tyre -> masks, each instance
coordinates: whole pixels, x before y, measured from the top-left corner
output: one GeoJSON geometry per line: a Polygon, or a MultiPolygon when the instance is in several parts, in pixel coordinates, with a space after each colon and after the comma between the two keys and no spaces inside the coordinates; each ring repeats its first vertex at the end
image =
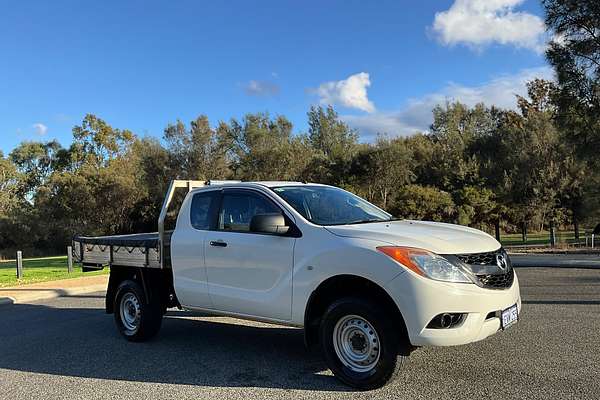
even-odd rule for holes
{"type": "Polygon", "coordinates": [[[125,280],[119,286],[116,293],[114,307],[114,316],[116,324],[121,334],[129,341],[139,342],[147,340],[154,336],[159,331],[162,321],[162,305],[157,301],[146,302],[143,289],[137,282],[130,280],[125,280]]]}
{"type": "Polygon", "coordinates": [[[325,312],[320,325],[320,341],[325,359],[327,364],[337,378],[348,385],[363,390],[375,389],[384,385],[397,374],[408,359],[408,342],[401,331],[382,310],[377,304],[358,298],[347,297],[333,302],[325,312]]]}

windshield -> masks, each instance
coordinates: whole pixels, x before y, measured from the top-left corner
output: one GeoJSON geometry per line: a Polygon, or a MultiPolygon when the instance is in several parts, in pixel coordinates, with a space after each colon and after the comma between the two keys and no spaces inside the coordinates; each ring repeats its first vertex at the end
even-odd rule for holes
{"type": "Polygon", "coordinates": [[[354,194],[338,188],[323,186],[289,186],[272,188],[274,191],[297,211],[308,220],[318,225],[339,225],[360,223],[390,221],[392,217],[387,213],[354,194]]]}

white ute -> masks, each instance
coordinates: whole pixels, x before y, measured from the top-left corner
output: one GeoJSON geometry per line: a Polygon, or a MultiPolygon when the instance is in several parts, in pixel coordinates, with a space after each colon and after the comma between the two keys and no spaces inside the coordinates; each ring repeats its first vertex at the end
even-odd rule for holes
{"type": "Polygon", "coordinates": [[[332,186],[295,182],[173,181],[164,202],[157,233],[98,237],[77,236],[74,240],[74,254],[87,270],[110,266],[111,270],[106,300],[106,313],[113,313],[120,332],[130,341],[143,341],[157,334],[167,308],[174,307],[304,328],[307,346],[320,345],[327,365],[340,380],[356,388],[371,389],[384,385],[399,371],[413,349],[422,346],[448,346],[465,344],[481,340],[517,322],[521,306],[518,280],[507,254],[496,239],[479,230],[451,224],[394,219],[390,214],[351,193],[332,186]],[[188,189],[178,212],[171,210],[177,188],[188,189]],[[170,216],[176,216],[176,224],[168,225],[170,216]]]}

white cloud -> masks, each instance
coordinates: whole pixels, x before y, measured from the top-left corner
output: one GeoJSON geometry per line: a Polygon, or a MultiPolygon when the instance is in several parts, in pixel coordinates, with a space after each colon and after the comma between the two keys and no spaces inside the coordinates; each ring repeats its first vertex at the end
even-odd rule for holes
{"type": "Polygon", "coordinates": [[[34,133],[39,136],[43,136],[47,133],[48,129],[49,128],[45,125],[41,123],[36,123],[32,125],[33,130],[34,128],[34,133]]]}
{"type": "Polygon", "coordinates": [[[244,86],[244,90],[247,95],[256,96],[271,96],[276,95],[280,92],[280,88],[277,84],[267,81],[263,81],[251,80],[246,84],[244,86]]]}
{"type": "Polygon", "coordinates": [[[361,72],[350,76],[344,80],[327,82],[323,83],[314,91],[320,98],[320,103],[324,104],[339,105],[364,111],[371,113],[375,111],[375,105],[368,99],[367,92],[367,88],[371,85],[369,73],[361,72]]]}
{"type": "Polygon", "coordinates": [[[545,25],[541,17],[522,11],[515,11],[515,7],[519,6],[525,0],[456,0],[448,10],[436,13],[432,29],[442,43],[446,45],[464,44],[478,48],[494,43],[531,49],[538,52],[543,52],[546,45],[545,25]]]}
{"type": "Polygon", "coordinates": [[[393,137],[398,136],[408,136],[424,130],[419,126],[411,126],[408,122],[403,120],[399,112],[380,112],[372,114],[359,116],[353,115],[342,115],[341,118],[351,127],[357,129],[360,134],[362,139],[369,142],[375,135],[380,133],[389,135],[393,137]]]}
{"type": "Polygon", "coordinates": [[[526,82],[539,78],[550,80],[554,78],[553,72],[550,66],[523,70],[516,75],[504,75],[477,86],[467,86],[451,82],[439,91],[421,97],[408,100],[404,107],[398,110],[382,111],[365,116],[347,115],[341,116],[349,125],[359,130],[364,139],[377,133],[387,133],[393,136],[408,136],[419,131],[424,132],[428,130],[432,122],[432,109],[438,104],[442,105],[448,102],[459,101],[471,107],[479,103],[483,103],[489,106],[494,105],[501,108],[510,109],[517,109],[516,95],[527,96],[526,82]]]}

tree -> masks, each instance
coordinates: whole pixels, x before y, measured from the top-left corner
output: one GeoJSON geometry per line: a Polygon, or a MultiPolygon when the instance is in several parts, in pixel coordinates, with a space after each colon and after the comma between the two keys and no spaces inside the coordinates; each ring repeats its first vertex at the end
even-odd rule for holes
{"type": "Polygon", "coordinates": [[[125,155],[129,150],[135,138],[134,134],[128,130],[122,130],[113,128],[103,120],[92,114],[87,114],[84,118],[81,125],[75,126],[72,131],[74,140],[71,150],[74,166],[77,167],[85,162],[98,168],[106,166],[113,159],[125,155]]]}
{"type": "Polygon", "coordinates": [[[323,153],[327,157],[332,158],[341,157],[349,155],[347,150],[351,150],[356,143],[358,138],[357,132],[349,128],[347,124],[340,120],[338,115],[331,105],[326,108],[319,106],[311,106],[308,113],[309,135],[309,139],[312,146],[323,153]]]}
{"type": "Polygon", "coordinates": [[[455,205],[450,194],[433,187],[412,184],[406,186],[400,191],[395,194],[390,211],[395,216],[412,219],[449,222],[454,221],[455,215],[455,205]]]}
{"type": "MultiPolygon", "coordinates": [[[[575,239],[579,241],[580,235],[579,224],[589,215],[590,207],[594,198],[588,195],[593,192],[598,183],[594,178],[593,168],[589,168],[588,163],[574,157],[571,147],[562,145],[561,147],[562,151],[565,156],[562,163],[563,173],[563,184],[559,193],[559,200],[561,205],[570,217],[574,228],[575,239]]],[[[597,203],[595,207],[591,207],[597,209],[597,203]]]]}
{"type": "Polygon", "coordinates": [[[600,147],[600,34],[600,3],[595,0],[543,0],[546,13],[546,23],[549,29],[554,31],[555,38],[550,44],[546,54],[548,60],[554,68],[557,78],[557,86],[553,99],[557,107],[556,120],[564,137],[565,144],[571,144],[575,149],[567,148],[568,161],[566,168],[568,175],[568,182],[561,196],[561,201],[570,212],[577,236],[579,232],[579,221],[595,214],[600,207],[600,194],[598,172],[594,173],[600,166],[598,151],[600,147]]]}
{"type": "Polygon", "coordinates": [[[489,112],[481,103],[471,109],[463,104],[456,102],[440,106],[436,106],[433,111],[434,121],[431,126],[430,138],[433,143],[433,151],[431,155],[430,173],[432,178],[432,182],[427,182],[450,192],[457,190],[466,185],[478,185],[482,183],[479,172],[479,164],[477,159],[470,150],[476,138],[484,135],[489,130],[495,126],[489,112]]]}
{"type": "Polygon", "coordinates": [[[554,99],[558,106],[557,120],[564,129],[568,139],[578,146],[579,153],[599,164],[597,150],[600,146],[600,3],[596,0],[542,0],[546,13],[546,24],[556,37],[550,44],[546,54],[548,60],[555,70],[558,82],[558,89],[554,99]]]}
{"type": "Polygon", "coordinates": [[[113,128],[106,122],[92,115],[87,115],[80,126],[73,127],[73,136],[74,142],[70,150],[71,163],[64,168],[54,171],[37,190],[33,199],[35,207],[31,209],[26,218],[36,221],[35,231],[30,234],[32,245],[45,248],[62,248],[75,233],[103,234],[131,232],[131,216],[135,206],[146,193],[140,178],[139,160],[131,149],[137,138],[130,131],[113,128]]]}
{"type": "Polygon", "coordinates": [[[17,194],[18,196],[19,175],[15,166],[10,159],[5,158],[1,150],[0,152],[0,219],[6,218],[16,206],[18,202],[17,194]]]}
{"type": "Polygon", "coordinates": [[[405,138],[403,140],[407,148],[411,150],[413,162],[412,168],[415,178],[415,182],[424,185],[430,185],[437,180],[434,178],[433,163],[434,154],[437,150],[431,136],[421,133],[416,134],[405,138]]]}
{"type": "Polygon", "coordinates": [[[543,81],[536,80],[528,83],[528,93],[530,100],[519,98],[520,114],[510,111],[506,113],[502,126],[502,143],[499,151],[506,157],[505,183],[513,205],[513,216],[522,224],[524,240],[526,240],[527,225],[532,221],[536,222],[540,228],[547,219],[554,220],[558,202],[558,195],[562,184],[561,177],[562,156],[560,150],[560,135],[553,121],[554,109],[547,106],[552,86],[543,81]]]}
{"type": "Polygon", "coordinates": [[[222,124],[220,128],[227,134],[231,148],[232,167],[235,177],[244,180],[296,180],[301,178],[313,156],[313,152],[305,136],[292,136],[292,123],[281,115],[272,120],[266,112],[257,114],[247,114],[241,122],[233,118],[229,125],[222,124]]]}
{"type": "Polygon", "coordinates": [[[128,217],[130,221],[131,231],[136,232],[143,232],[154,231],[158,230],[157,223],[165,194],[171,180],[176,178],[176,172],[170,168],[170,154],[161,144],[157,139],[151,138],[143,138],[134,142],[132,146],[131,160],[135,168],[139,186],[139,196],[137,201],[128,217]]]}
{"type": "Polygon", "coordinates": [[[65,166],[65,151],[57,141],[43,142],[23,142],[10,153],[10,158],[18,170],[22,175],[20,191],[21,195],[30,199],[34,196],[39,186],[43,185],[53,172],[55,170],[59,170],[65,166]]]}
{"type": "Polygon", "coordinates": [[[495,212],[497,209],[497,205],[494,194],[490,189],[483,187],[465,186],[459,190],[456,196],[458,199],[457,222],[462,225],[479,226],[485,223],[495,222],[497,216],[495,212]]]}
{"type": "Polygon", "coordinates": [[[343,185],[348,182],[348,177],[352,159],[360,148],[357,144],[358,138],[358,133],[341,120],[331,105],[326,108],[319,106],[311,106],[308,114],[308,141],[316,153],[311,162],[308,173],[311,180],[332,184],[343,185]]]}
{"type": "Polygon", "coordinates": [[[351,174],[357,176],[358,186],[364,188],[368,199],[377,203],[384,209],[388,207],[390,194],[414,180],[412,152],[403,139],[393,139],[379,135],[374,146],[366,146],[362,148],[354,159],[351,174]]]}
{"type": "Polygon", "coordinates": [[[216,179],[224,179],[229,175],[228,164],[226,157],[228,147],[225,136],[220,135],[221,131],[212,129],[208,119],[205,115],[201,115],[190,123],[189,129],[179,120],[176,124],[168,125],[164,132],[164,138],[167,143],[170,159],[170,167],[178,178],[203,180],[216,179]]]}
{"type": "Polygon", "coordinates": [[[42,216],[40,230],[42,234],[40,240],[48,246],[53,247],[51,242],[66,243],[74,234],[84,232],[88,234],[111,234],[131,232],[132,223],[129,217],[133,211],[135,206],[144,194],[140,184],[133,160],[128,157],[120,157],[111,161],[108,166],[97,169],[95,165],[85,164],[75,172],[67,171],[54,173],[48,183],[39,189],[36,199],[36,213],[42,216]]]}

